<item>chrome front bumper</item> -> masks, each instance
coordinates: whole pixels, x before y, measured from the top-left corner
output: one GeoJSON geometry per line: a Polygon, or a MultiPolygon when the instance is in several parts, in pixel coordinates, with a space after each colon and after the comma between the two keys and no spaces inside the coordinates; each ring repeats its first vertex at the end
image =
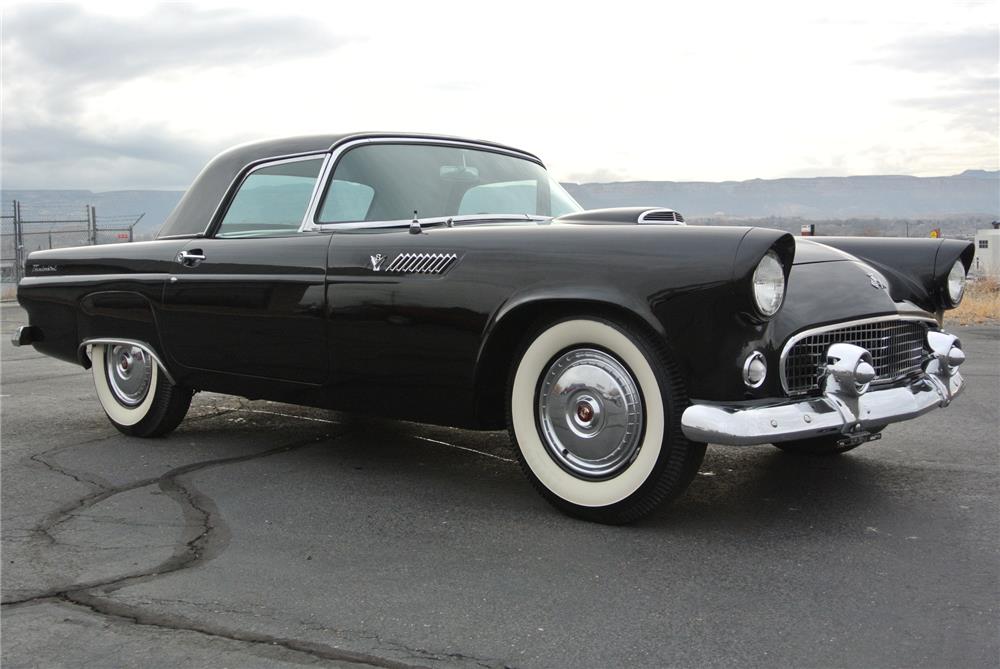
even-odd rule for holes
{"type": "Polygon", "coordinates": [[[938,368],[935,360],[927,370],[904,386],[870,390],[857,396],[844,392],[827,391],[820,397],[752,406],[702,402],[697,402],[685,410],[682,416],[682,430],[692,441],[731,445],[751,445],[836,435],[847,437],[863,434],[891,423],[912,419],[936,408],[947,406],[962,389],[964,381],[959,370],[937,372],[938,368]]]}

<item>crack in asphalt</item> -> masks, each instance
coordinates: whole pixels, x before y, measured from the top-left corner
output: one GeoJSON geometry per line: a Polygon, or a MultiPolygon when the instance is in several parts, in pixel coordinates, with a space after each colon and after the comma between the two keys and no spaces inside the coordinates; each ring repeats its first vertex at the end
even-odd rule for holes
{"type": "MultiPolygon", "coordinates": [[[[74,517],[77,512],[94,506],[116,495],[154,485],[180,505],[185,521],[185,532],[171,556],[152,568],[113,577],[46,590],[15,599],[0,601],[0,606],[8,609],[48,602],[57,602],[86,609],[98,615],[138,625],[178,631],[186,631],[253,645],[279,646],[297,655],[304,655],[314,660],[333,661],[394,669],[414,669],[425,665],[408,663],[320,643],[204,624],[181,616],[156,613],[109,598],[110,594],[120,589],[205,563],[221,553],[228,544],[228,531],[222,523],[212,521],[220,516],[214,502],[191,485],[179,482],[180,477],[210,468],[250,461],[289,452],[329,439],[342,437],[346,432],[335,434],[326,433],[250,454],[201,461],[173,468],[162,474],[115,486],[50,462],[46,458],[54,453],[109,439],[115,435],[106,436],[67,446],[61,446],[34,455],[28,458],[54,472],[94,488],[92,492],[49,513],[29,531],[28,537],[43,537],[51,546],[59,543],[52,533],[53,528],[74,517]]],[[[461,661],[492,669],[509,665],[462,654],[437,652],[384,640],[375,634],[378,645],[409,656],[416,661],[461,661]]],[[[193,418],[200,420],[249,409],[228,408],[193,418]]]]}
{"type": "MultiPolygon", "coordinates": [[[[60,452],[103,441],[113,438],[118,435],[112,434],[98,437],[67,446],[62,445],[28,457],[30,460],[39,464],[58,474],[66,476],[86,485],[96,488],[95,492],[61,506],[48,514],[30,530],[36,537],[40,537],[52,546],[58,543],[50,532],[54,527],[72,518],[75,511],[93,506],[114,495],[153,484],[163,477],[171,474],[172,470],[159,477],[152,477],[121,487],[115,487],[106,481],[100,482],[87,477],[83,473],[58,466],[48,461],[46,457],[60,452]]],[[[193,417],[191,421],[198,421],[223,415],[239,410],[227,408],[213,413],[193,417]]],[[[204,466],[211,466],[212,460],[204,466]]]]}
{"type": "Polygon", "coordinates": [[[85,593],[74,593],[62,598],[66,602],[80,606],[102,616],[120,619],[137,625],[182,631],[189,631],[213,637],[251,644],[278,646],[316,659],[336,661],[393,669],[418,669],[421,665],[415,665],[339,648],[319,643],[252,632],[234,630],[219,626],[206,625],[175,616],[148,613],[142,609],[85,593]]]}
{"type": "Polygon", "coordinates": [[[45,460],[42,456],[46,454],[34,454],[29,459],[42,465],[54,472],[68,477],[86,485],[89,485],[105,491],[109,487],[107,483],[101,483],[88,478],[79,473],[75,473],[67,469],[58,466],[45,460]]]}
{"type": "Polygon", "coordinates": [[[136,625],[172,631],[197,633],[205,636],[249,644],[283,648],[297,655],[301,654],[315,660],[327,660],[393,669],[428,669],[420,665],[410,664],[313,642],[229,629],[224,627],[207,625],[188,620],[178,616],[151,613],[144,610],[90,594],[84,590],[61,593],[10,604],[8,606],[21,606],[49,602],[64,604],[81,608],[100,616],[136,625]]]}
{"type": "Polygon", "coordinates": [[[55,543],[50,531],[54,527],[70,518],[74,512],[91,507],[113,496],[156,484],[162,491],[180,504],[189,527],[198,527],[196,534],[184,541],[171,557],[157,565],[153,569],[75,585],[71,587],[52,589],[14,600],[0,601],[0,606],[8,606],[96,588],[106,588],[108,592],[148,577],[155,577],[188,567],[203,560],[207,538],[214,529],[211,522],[211,512],[216,509],[207,497],[192,492],[176,481],[178,477],[212,467],[238,463],[291,451],[330,438],[329,433],[254,453],[191,463],[171,469],[159,476],[140,479],[124,485],[105,488],[78,499],[47,515],[31,530],[37,535],[46,536],[55,543]]]}

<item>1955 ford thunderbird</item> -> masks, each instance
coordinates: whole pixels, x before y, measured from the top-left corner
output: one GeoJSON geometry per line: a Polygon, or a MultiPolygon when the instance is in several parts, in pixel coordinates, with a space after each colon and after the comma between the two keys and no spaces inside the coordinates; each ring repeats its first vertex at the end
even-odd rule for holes
{"type": "Polygon", "coordinates": [[[153,241],[34,252],[28,258],[17,296],[30,317],[13,342],[92,369],[98,398],[113,426],[129,436],[156,437],[170,433],[184,418],[194,392],[201,390],[468,428],[509,430],[525,474],[547,500],[568,514],[607,523],[628,523],[682,492],[696,473],[708,443],[742,445],[771,443],[785,450],[814,454],[840,453],[879,437],[885,427],[949,404],[963,387],[961,342],[940,328],[943,311],[959,305],[973,252],[971,243],[938,239],[801,238],[763,227],[689,227],[677,211],[652,206],[584,211],[530,153],[493,143],[437,136],[371,133],[290,138],[238,146],[215,157],[196,179],[153,241]]]}

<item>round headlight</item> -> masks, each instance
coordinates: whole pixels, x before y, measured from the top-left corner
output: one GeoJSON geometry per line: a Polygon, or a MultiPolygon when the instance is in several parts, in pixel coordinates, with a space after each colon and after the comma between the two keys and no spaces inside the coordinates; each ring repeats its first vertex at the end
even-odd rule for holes
{"type": "Polygon", "coordinates": [[[964,266],[961,261],[956,261],[950,271],[948,276],[947,283],[948,296],[953,306],[957,306],[962,300],[964,293],[966,281],[966,275],[964,266]]]}
{"type": "Polygon", "coordinates": [[[764,317],[772,317],[779,309],[783,300],[785,288],[785,278],[782,264],[774,251],[769,251],[760,261],[753,275],[753,293],[757,309],[764,317]]]}

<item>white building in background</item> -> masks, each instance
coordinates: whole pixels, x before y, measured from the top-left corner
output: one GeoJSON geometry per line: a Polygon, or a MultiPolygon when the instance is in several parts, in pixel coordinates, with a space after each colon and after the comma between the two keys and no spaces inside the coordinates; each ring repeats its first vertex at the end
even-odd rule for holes
{"type": "Polygon", "coordinates": [[[993,222],[993,228],[977,231],[975,237],[975,255],[970,270],[970,274],[1000,277],[1000,222],[993,222]]]}

